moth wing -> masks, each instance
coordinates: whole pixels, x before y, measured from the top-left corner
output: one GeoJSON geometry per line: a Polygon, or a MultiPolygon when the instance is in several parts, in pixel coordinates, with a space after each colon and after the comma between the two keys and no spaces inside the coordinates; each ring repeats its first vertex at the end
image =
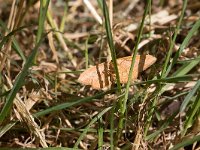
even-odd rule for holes
{"type": "MultiPolygon", "coordinates": [[[[137,79],[139,73],[145,70],[153,64],[155,63],[156,59],[154,56],[150,55],[136,55],[136,57],[133,70],[132,77],[132,81],[136,79],[137,79]]],[[[128,81],[129,72],[131,65],[132,60],[132,56],[126,56],[128,57],[119,58],[117,61],[119,72],[120,78],[120,82],[123,83],[127,83],[128,81]]]]}
{"type": "Polygon", "coordinates": [[[83,72],[81,73],[78,79],[78,83],[79,82],[86,85],[91,85],[92,83],[92,79],[96,78],[97,76],[96,70],[95,66],[91,66],[93,67],[87,69],[83,72]]]}
{"type": "Polygon", "coordinates": [[[91,88],[97,89],[101,89],[105,87],[110,86],[111,82],[110,84],[109,73],[109,63],[105,62],[106,63],[102,63],[85,70],[83,73],[81,73],[78,79],[78,83],[79,82],[86,85],[90,85],[93,87],[91,88]]]}
{"type": "MultiPolygon", "coordinates": [[[[128,81],[129,71],[131,66],[132,56],[126,56],[128,57],[119,58],[117,61],[119,72],[120,78],[120,82],[123,83],[127,83],[128,81]]],[[[138,75],[138,63],[139,55],[136,55],[136,58],[133,70],[134,71],[132,75],[132,80],[133,80],[137,79],[138,75]]]]}
{"type": "MultiPolygon", "coordinates": [[[[85,70],[80,76],[78,79],[78,83],[79,82],[86,85],[90,85],[95,89],[101,89],[106,87],[110,87],[113,82],[113,80],[116,80],[116,76],[114,70],[113,63],[111,62],[106,62],[97,65],[85,70]]],[[[156,59],[154,56],[148,55],[136,55],[132,76],[132,81],[136,80],[140,71],[141,72],[145,70],[153,64],[155,63],[156,59]]],[[[128,81],[129,72],[131,65],[132,60],[132,56],[128,56],[126,57],[125,57],[117,59],[117,64],[119,72],[120,80],[121,83],[127,83],[128,81]]]]}

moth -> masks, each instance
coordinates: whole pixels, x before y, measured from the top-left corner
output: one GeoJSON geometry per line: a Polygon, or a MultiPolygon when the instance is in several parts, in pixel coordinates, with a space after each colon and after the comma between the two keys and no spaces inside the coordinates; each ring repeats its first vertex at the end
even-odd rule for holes
{"type": "MultiPolygon", "coordinates": [[[[111,62],[106,62],[98,64],[87,69],[82,73],[80,75],[77,81],[85,85],[92,85],[90,86],[94,89],[98,89],[109,88],[110,86],[116,82],[116,75],[114,69],[113,63],[110,61],[111,62]]],[[[136,55],[136,57],[133,70],[131,81],[133,81],[137,79],[139,73],[145,70],[149,67],[156,62],[156,58],[154,56],[150,55],[136,55]]],[[[118,72],[119,70],[120,83],[126,83],[128,82],[128,78],[129,72],[131,66],[132,56],[128,56],[126,57],[118,58],[117,60],[118,72]]]]}

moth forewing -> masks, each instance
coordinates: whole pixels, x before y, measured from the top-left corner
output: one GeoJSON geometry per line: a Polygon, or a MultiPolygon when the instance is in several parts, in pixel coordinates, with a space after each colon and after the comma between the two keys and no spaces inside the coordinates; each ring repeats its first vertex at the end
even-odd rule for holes
{"type": "Polygon", "coordinates": [[[108,62],[103,62],[105,63],[98,64],[95,66],[90,67],[92,68],[87,69],[82,73],[80,75],[78,79],[78,83],[79,82],[85,85],[90,85],[93,87],[91,88],[97,89],[101,89],[105,87],[109,87],[111,84],[110,74],[109,69],[110,63],[108,62]]]}
{"type": "MultiPolygon", "coordinates": [[[[90,67],[92,68],[87,69],[82,73],[78,79],[78,83],[79,82],[86,85],[90,85],[95,89],[102,89],[106,87],[110,87],[114,82],[116,80],[116,76],[114,70],[112,62],[103,62],[105,63],[98,64],[95,66],[90,67]]],[[[154,56],[150,55],[136,55],[132,76],[132,81],[133,81],[138,78],[138,73],[139,73],[145,70],[153,64],[155,63],[156,59],[154,56]]],[[[128,56],[126,57],[125,57],[117,59],[117,63],[119,74],[121,84],[122,83],[127,83],[130,69],[132,61],[132,56],[128,56]]]]}

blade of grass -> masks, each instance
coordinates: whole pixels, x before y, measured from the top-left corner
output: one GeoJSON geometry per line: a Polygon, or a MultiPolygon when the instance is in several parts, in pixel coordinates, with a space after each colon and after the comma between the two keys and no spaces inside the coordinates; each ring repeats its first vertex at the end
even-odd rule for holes
{"type": "Polygon", "coordinates": [[[56,38],[57,38],[58,42],[60,42],[60,44],[64,51],[66,52],[67,56],[71,62],[75,67],[76,63],[75,61],[74,61],[72,53],[67,46],[67,44],[77,48],[80,50],[82,49],[72,42],[68,41],[67,39],[63,37],[62,33],[59,31],[58,26],[54,19],[53,19],[52,15],[50,11],[48,11],[47,14],[48,21],[52,28],[54,29],[56,38]]]}
{"type": "Polygon", "coordinates": [[[163,83],[171,83],[182,82],[189,81],[193,80],[194,77],[200,77],[200,75],[198,74],[194,75],[186,75],[174,77],[170,77],[161,79],[153,80],[143,81],[138,83],[134,83],[137,85],[138,84],[147,84],[158,83],[162,84],[163,83]]]}
{"type": "Polygon", "coordinates": [[[89,59],[88,54],[88,43],[89,37],[88,37],[85,43],[85,65],[87,70],[88,66],[88,61],[89,63],[88,59],[89,61],[88,57],[89,59]]]}
{"type": "MultiPolygon", "coordinates": [[[[200,18],[193,26],[188,33],[181,45],[179,49],[176,53],[175,56],[170,64],[168,68],[167,73],[168,74],[173,66],[177,61],[177,60],[181,53],[188,44],[190,40],[194,34],[196,32],[197,32],[200,26],[200,18]]],[[[178,76],[184,75],[186,74],[200,62],[200,56],[199,56],[195,59],[190,61],[190,62],[183,64],[183,66],[179,68],[176,72],[172,74],[173,77],[178,76]]],[[[162,90],[166,89],[164,88],[166,87],[162,88],[162,90]]],[[[158,77],[153,78],[155,79],[158,77]]]]}
{"type": "Polygon", "coordinates": [[[191,139],[184,140],[181,142],[177,144],[172,148],[169,150],[179,150],[181,148],[185,147],[194,143],[198,141],[200,141],[200,135],[196,136],[195,136],[191,139]]]}
{"type": "Polygon", "coordinates": [[[119,73],[116,58],[117,60],[116,53],[113,40],[111,28],[110,23],[108,10],[105,0],[103,0],[103,12],[105,20],[105,25],[106,31],[108,42],[109,45],[112,58],[113,66],[114,64],[114,69],[116,76],[117,85],[118,89],[118,94],[122,93],[121,92],[121,87],[119,73]]]}
{"type": "Polygon", "coordinates": [[[2,123],[4,119],[8,114],[10,111],[11,107],[13,103],[13,101],[17,93],[20,89],[22,86],[24,82],[24,80],[26,76],[28,73],[28,69],[32,66],[34,58],[35,58],[37,51],[42,41],[43,40],[40,40],[35,47],[29,57],[28,57],[26,62],[21,72],[16,79],[14,83],[13,87],[10,92],[6,99],[6,102],[0,114],[0,123],[2,123]]]}
{"type": "Polygon", "coordinates": [[[101,0],[97,0],[98,4],[102,11],[103,11],[103,1],[101,0]]]}
{"type": "Polygon", "coordinates": [[[188,94],[183,101],[180,108],[180,112],[186,111],[185,110],[185,109],[190,101],[191,101],[192,98],[197,91],[198,90],[200,89],[200,79],[199,82],[198,80],[193,88],[188,94]]]}
{"type": "MultiPolygon", "coordinates": [[[[155,111],[157,102],[159,98],[158,94],[156,94],[156,95],[153,99],[153,101],[152,99],[149,107],[149,111],[148,109],[146,117],[147,118],[145,122],[144,133],[145,138],[147,134],[150,126],[151,126],[153,115],[155,111]]],[[[157,89],[155,93],[159,93],[159,89],[157,92],[157,89]]],[[[159,131],[158,133],[160,133],[159,131]]]]}
{"type": "Polygon", "coordinates": [[[138,47],[142,34],[144,26],[144,22],[146,17],[149,10],[150,4],[151,4],[151,0],[148,0],[148,2],[145,8],[145,12],[144,12],[141,24],[139,30],[135,47],[133,51],[132,61],[130,69],[128,79],[128,83],[127,81],[126,87],[124,99],[122,113],[124,114],[126,110],[126,104],[128,97],[129,90],[131,82],[133,71],[134,66],[136,57],[138,51],[138,47]]]}
{"type": "MultiPolygon", "coordinates": [[[[28,69],[32,66],[34,60],[37,54],[37,51],[42,41],[42,37],[44,25],[44,22],[46,18],[46,13],[48,8],[49,0],[45,1],[44,4],[47,4],[44,7],[44,12],[41,10],[39,19],[39,23],[37,35],[36,40],[37,38],[37,42],[35,47],[31,53],[24,66],[21,72],[18,77],[17,77],[11,90],[8,96],[7,96],[5,104],[0,114],[0,123],[2,123],[5,118],[8,114],[10,110],[13,103],[13,101],[17,93],[23,85],[24,81],[25,78],[28,73],[28,69]]],[[[3,43],[4,38],[0,44],[3,43]]],[[[9,37],[11,33],[10,32],[7,36],[9,35],[9,37]]],[[[40,2],[43,4],[42,2],[44,1],[42,0],[40,2]]],[[[4,45],[0,46],[1,48],[4,45]]],[[[41,6],[42,7],[41,9],[43,9],[43,7],[41,6]]],[[[16,29],[19,30],[20,28],[16,29]]]]}
{"type": "MultiPolygon", "coordinates": [[[[184,124],[184,130],[182,131],[182,135],[183,137],[186,133],[188,129],[189,128],[190,128],[195,121],[195,117],[197,119],[199,119],[200,113],[200,88],[198,88],[198,92],[199,92],[194,101],[190,109],[189,110],[186,114],[187,114],[187,118],[184,124]],[[197,117],[194,116],[197,115],[197,117]]],[[[199,79],[199,83],[196,84],[199,84],[195,87],[194,88],[194,89],[199,85],[200,81],[199,79]]]]}
{"type": "MultiPolygon", "coordinates": [[[[70,132],[71,130],[71,132],[75,131],[82,132],[86,129],[82,128],[84,129],[72,128],[60,128],[55,127],[51,128],[48,128],[54,130],[54,129],[58,130],[69,131],[70,132]]],[[[97,132],[96,128],[90,128],[88,131],[88,132],[93,133],[97,133],[97,132]]],[[[108,133],[112,132],[108,129],[107,129],[103,131],[105,132],[103,133],[108,133]]]]}
{"type": "Polygon", "coordinates": [[[174,74],[173,72],[172,76],[179,76],[187,74],[188,72],[192,70],[195,66],[199,64],[200,60],[200,55],[199,55],[196,60],[194,60],[188,63],[186,63],[179,68],[181,69],[178,69],[174,74]]]}
{"type": "Polygon", "coordinates": [[[114,150],[114,129],[115,131],[114,126],[114,116],[116,105],[116,104],[115,102],[111,110],[110,121],[110,149],[113,150],[114,150]]]}
{"type": "Polygon", "coordinates": [[[39,16],[39,22],[37,34],[36,38],[36,42],[37,44],[40,40],[42,36],[44,29],[44,25],[46,18],[48,8],[50,0],[40,0],[40,8],[39,13],[40,11],[39,16]]]}
{"type": "Polygon", "coordinates": [[[17,122],[16,120],[15,122],[11,122],[7,124],[3,127],[0,127],[0,137],[1,137],[14,126],[17,122]]]}
{"type": "Polygon", "coordinates": [[[35,117],[39,117],[45,115],[54,111],[56,111],[68,108],[74,106],[81,104],[85,102],[95,101],[93,100],[101,97],[105,95],[113,92],[115,90],[108,90],[110,91],[103,92],[94,96],[90,97],[83,98],[75,101],[71,102],[64,103],[56,106],[51,107],[45,110],[38,112],[34,114],[35,117]]]}
{"type": "Polygon", "coordinates": [[[192,61],[199,61],[200,59],[200,58],[192,58],[192,59],[180,61],[177,61],[178,64],[183,64],[188,63],[192,61]]]}
{"type": "Polygon", "coordinates": [[[12,46],[16,52],[22,59],[25,63],[26,62],[26,58],[24,54],[17,41],[14,37],[13,39],[12,43],[13,42],[12,46]]]}
{"type": "MultiPolygon", "coordinates": [[[[25,63],[26,59],[23,52],[20,47],[16,39],[13,37],[13,42],[12,40],[13,44],[14,45],[12,45],[14,49],[22,59],[25,63]]],[[[4,30],[9,32],[9,31],[1,19],[0,21],[0,25],[4,30]]]]}
{"type": "MultiPolygon", "coordinates": [[[[168,66],[170,66],[168,70],[167,69],[167,73],[168,73],[176,62],[180,54],[189,42],[192,37],[197,30],[198,32],[198,30],[200,26],[200,19],[193,25],[192,29],[190,29],[189,33],[187,35],[181,45],[178,51],[175,55],[175,56],[172,61],[172,63],[168,66]]],[[[196,59],[191,61],[191,62],[186,63],[179,68],[176,72],[172,74],[172,77],[181,76],[186,74],[195,67],[195,66],[199,64],[200,60],[200,54],[196,59]]],[[[167,89],[169,85],[166,85],[162,87],[160,93],[161,95],[165,90],[166,89],[167,89]]]]}
{"type": "MultiPolygon", "coordinates": [[[[40,41],[41,38],[44,30],[44,24],[46,19],[47,13],[48,8],[50,0],[40,0],[40,6],[39,13],[38,28],[36,38],[36,44],[39,40],[40,41]]],[[[36,55],[35,60],[37,56],[37,52],[36,55]]],[[[36,62],[36,60],[33,61],[36,62]]]]}
{"type": "MultiPolygon", "coordinates": [[[[197,21],[196,22],[192,27],[192,28],[187,35],[181,45],[179,49],[176,53],[175,56],[169,66],[166,73],[168,74],[169,73],[173,66],[177,61],[177,60],[181,54],[185,47],[187,47],[187,44],[188,46],[190,40],[196,31],[198,31],[198,30],[200,26],[200,19],[197,21]]],[[[198,59],[197,61],[199,61],[198,59]]]]}
{"type": "Polygon", "coordinates": [[[5,92],[0,94],[0,98],[1,97],[7,96],[10,92],[10,90],[6,91],[5,92]]]}
{"type": "Polygon", "coordinates": [[[90,126],[96,122],[98,121],[96,120],[99,120],[105,113],[109,111],[112,107],[108,107],[106,108],[95,117],[91,120],[91,121],[87,126],[83,132],[80,136],[76,143],[75,142],[74,148],[77,148],[79,144],[88,131],[90,127],[90,126]]]}
{"type": "Polygon", "coordinates": [[[68,1],[65,3],[63,16],[61,22],[59,30],[61,32],[63,32],[65,27],[66,18],[68,7],[68,1]]]}
{"type": "MultiPolygon", "coordinates": [[[[182,76],[186,74],[191,70],[197,65],[199,64],[200,60],[200,54],[197,58],[197,59],[185,64],[179,68],[176,72],[172,74],[172,76],[177,77],[178,76],[182,76]]],[[[161,95],[167,88],[168,90],[168,86],[170,86],[171,85],[166,85],[164,86],[163,86],[160,92],[161,95]]]]}
{"type": "Polygon", "coordinates": [[[138,46],[142,35],[145,19],[149,10],[151,2],[151,0],[148,0],[147,5],[146,5],[142,20],[139,30],[135,47],[133,51],[133,53],[131,65],[128,78],[128,81],[126,85],[124,98],[122,106],[120,112],[120,118],[118,128],[119,131],[118,132],[117,139],[119,139],[123,126],[124,122],[124,116],[126,109],[127,102],[128,98],[129,90],[131,82],[133,71],[134,66],[136,57],[138,50],[138,46]]]}
{"type": "Polygon", "coordinates": [[[0,43],[0,48],[1,50],[3,46],[7,41],[8,39],[16,33],[22,30],[23,29],[29,27],[27,26],[24,26],[20,27],[14,30],[2,38],[1,42],[0,43]]]}
{"type": "Polygon", "coordinates": [[[99,119],[98,127],[99,125],[98,132],[98,149],[101,150],[103,149],[103,132],[104,134],[103,121],[101,116],[99,119]]]}
{"type": "Polygon", "coordinates": [[[167,128],[170,123],[172,123],[172,122],[174,118],[178,113],[178,111],[176,112],[165,121],[163,125],[159,128],[160,129],[156,131],[149,135],[145,137],[145,140],[149,141],[150,140],[151,140],[156,137],[163,131],[167,128]]]}
{"type": "Polygon", "coordinates": [[[175,42],[177,36],[180,28],[181,26],[182,21],[183,19],[187,4],[187,0],[184,0],[182,8],[181,15],[180,15],[178,23],[176,27],[175,32],[172,39],[172,43],[170,43],[169,52],[168,50],[167,56],[165,60],[165,61],[162,72],[161,73],[161,78],[166,77],[168,74],[168,72],[166,72],[168,64],[169,63],[172,52],[175,42]]]}

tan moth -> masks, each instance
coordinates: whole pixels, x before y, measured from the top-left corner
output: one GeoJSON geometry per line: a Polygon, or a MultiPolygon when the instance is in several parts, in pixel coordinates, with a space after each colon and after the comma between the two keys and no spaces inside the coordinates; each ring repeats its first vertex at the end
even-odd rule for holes
{"type": "MultiPolygon", "coordinates": [[[[106,87],[110,87],[116,80],[116,76],[114,71],[114,67],[112,62],[103,62],[105,63],[98,64],[87,69],[82,73],[80,75],[77,81],[85,85],[91,85],[93,89],[101,89],[106,87]]],[[[139,73],[145,70],[149,67],[156,62],[156,58],[154,56],[150,55],[136,55],[136,57],[132,75],[132,80],[133,82],[136,78],[137,79],[139,73]]],[[[117,63],[120,79],[120,83],[127,83],[128,79],[129,72],[131,64],[132,56],[126,56],[128,57],[124,57],[117,59],[117,63]]]]}

